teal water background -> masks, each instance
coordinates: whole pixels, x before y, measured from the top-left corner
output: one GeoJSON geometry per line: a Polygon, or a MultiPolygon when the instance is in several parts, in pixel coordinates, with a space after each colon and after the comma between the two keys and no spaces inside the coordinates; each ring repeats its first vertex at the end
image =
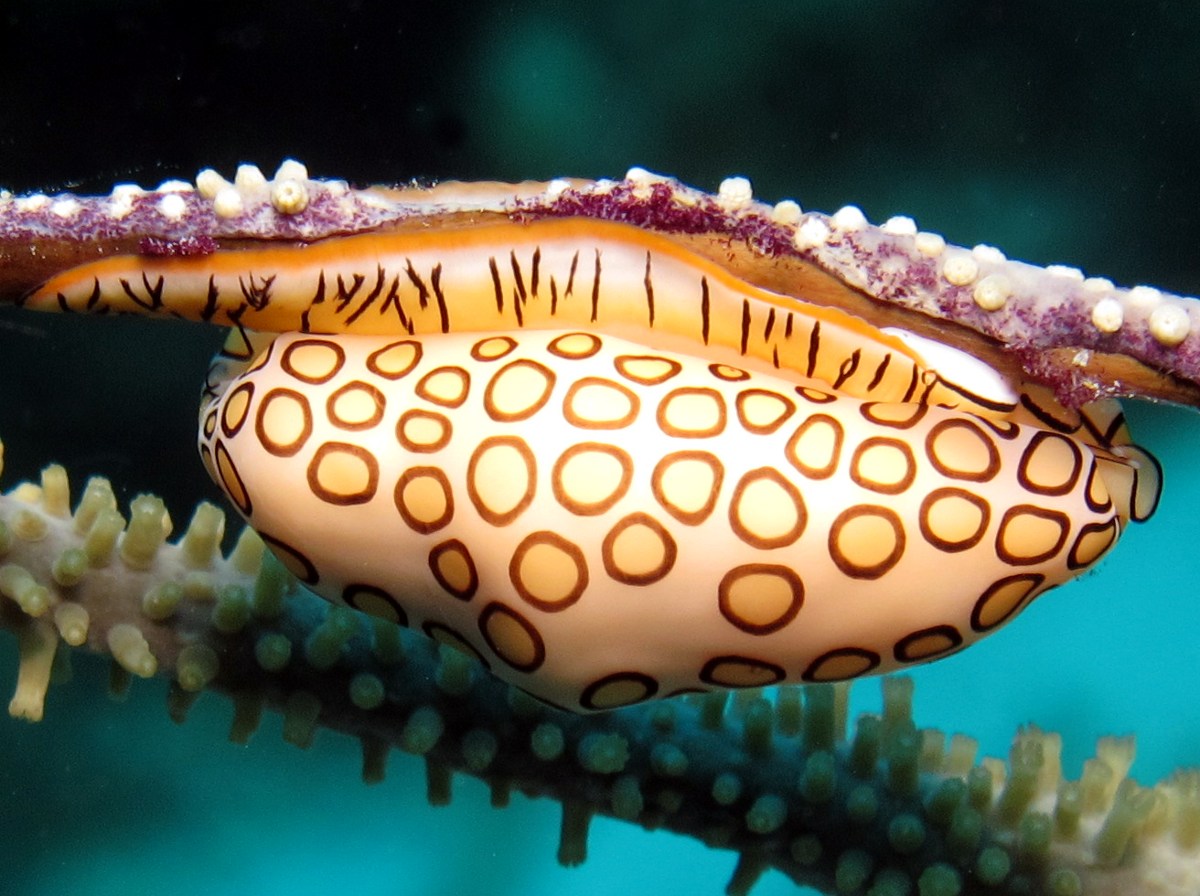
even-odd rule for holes
{"type": "MultiPolygon", "coordinates": [[[[183,13],[146,2],[44,6],[27,0],[0,12],[0,183],[14,189],[97,189],[131,178],[146,184],[251,160],[270,170],[287,154],[306,160],[314,174],[371,182],[443,177],[508,179],[620,175],[634,163],[712,190],[726,174],[749,175],[759,195],[830,211],[855,202],[875,221],[900,213],[960,244],[991,243],[1017,259],[1078,265],[1091,274],[1200,294],[1197,157],[1200,153],[1200,17],[1189,2],[891,2],[512,4],[203,4],[183,13]]],[[[246,748],[226,742],[230,704],[207,694],[180,728],[165,717],[163,684],[138,682],[122,704],[106,699],[104,664],[77,660],[74,683],[52,693],[46,721],[36,726],[0,718],[0,888],[13,896],[166,894],[412,894],[720,894],[734,859],[675,836],[597,819],[583,868],[556,867],[557,806],[523,801],[495,812],[478,782],[457,779],[451,808],[426,807],[422,763],[396,752],[385,784],[361,785],[357,743],[324,731],[308,753],[282,743],[272,716],[246,748]]],[[[1076,775],[1098,735],[1138,733],[1137,779],[1147,783],[1200,760],[1198,542],[1200,415],[1140,404],[1129,409],[1136,437],[1163,461],[1168,483],[1161,510],[1082,580],[1048,594],[1005,630],[961,655],[918,671],[917,723],[978,736],[985,754],[1004,755],[1016,726],[1030,722],[1063,733],[1067,774],[1076,775]]],[[[189,325],[56,319],[0,315],[0,426],[8,486],[52,460],[114,477],[127,499],[142,489],[165,493],[177,513],[212,491],[193,455],[194,402],[205,363],[220,336],[189,325]]],[[[0,635],[0,683],[13,681],[15,645],[0,635]]],[[[768,875],[756,896],[797,892],[781,875],[768,875]]],[[[878,706],[876,683],[856,687],[856,707],[878,706]]]]}

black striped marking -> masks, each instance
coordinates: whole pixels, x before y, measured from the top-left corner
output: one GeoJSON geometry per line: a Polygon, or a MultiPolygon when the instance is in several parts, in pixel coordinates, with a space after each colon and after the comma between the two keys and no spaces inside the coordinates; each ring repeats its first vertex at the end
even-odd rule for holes
{"type": "Polygon", "coordinates": [[[645,292],[648,316],[648,326],[653,329],[655,317],[654,296],[651,267],[651,253],[647,250],[644,277],[643,281],[645,292]]]}
{"type": "Polygon", "coordinates": [[[450,326],[448,307],[440,283],[442,271],[442,266],[439,262],[433,269],[431,273],[431,285],[439,311],[441,333],[445,334],[449,332],[450,326]]]}

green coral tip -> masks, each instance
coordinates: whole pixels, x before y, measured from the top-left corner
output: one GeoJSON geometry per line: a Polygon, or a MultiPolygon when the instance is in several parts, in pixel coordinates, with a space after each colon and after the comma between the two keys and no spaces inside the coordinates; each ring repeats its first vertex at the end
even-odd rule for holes
{"type": "Polygon", "coordinates": [[[962,890],[962,880],[958,871],[949,865],[942,863],[936,863],[928,867],[923,871],[918,880],[918,896],[959,896],[962,890]]]}

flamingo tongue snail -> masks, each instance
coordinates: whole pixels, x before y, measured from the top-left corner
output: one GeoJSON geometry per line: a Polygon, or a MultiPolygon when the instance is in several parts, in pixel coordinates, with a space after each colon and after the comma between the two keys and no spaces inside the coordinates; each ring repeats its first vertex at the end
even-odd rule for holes
{"type": "Polygon", "coordinates": [[[117,192],[106,199],[6,200],[0,244],[33,243],[32,261],[1,255],[0,286],[30,309],[175,315],[232,327],[204,382],[199,449],[208,472],[283,563],[319,595],[415,628],[474,655],[494,673],[558,707],[590,712],[696,690],[853,678],[948,656],[1002,625],[1040,594],[1089,568],[1112,547],[1125,525],[1153,513],[1162,479],[1152,457],[1132,444],[1114,395],[1123,391],[1195,403],[1195,380],[1160,356],[1190,347],[1189,308],[1050,272],[1051,287],[1087,296],[1091,336],[1062,330],[1058,344],[1036,345],[1030,301],[1044,282],[992,250],[954,250],[898,220],[876,229],[847,209],[831,218],[753,204],[733,180],[714,198],[636,171],[620,184],[448,185],[430,190],[355,191],[285,166],[273,182],[241,172],[233,185],[206,171],[194,189],[173,183],[155,193],[117,192]],[[73,219],[94,260],[63,235],[73,219]]]}

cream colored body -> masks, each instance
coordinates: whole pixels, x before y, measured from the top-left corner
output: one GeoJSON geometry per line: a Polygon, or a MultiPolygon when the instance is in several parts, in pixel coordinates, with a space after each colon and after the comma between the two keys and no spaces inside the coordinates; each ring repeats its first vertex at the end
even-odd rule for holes
{"type": "Polygon", "coordinates": [[[202,453],[214,477],[293,571],[326,596],[406,623],[477,654],[497,674],[547,700],[579,712],[690,690],[847,678],[947,655],[1006,621],[1038,594],[1080,572],[1116,541],[1128,492],[1114,505],[1104,480],[1133,492],[1126,465],[1080,429],[1074,436],[925,405],[868,402],[830,389],[646,348],[607,334],[538,331],[509,334],[454,334],[423,338],[281,335],[203,411],[202,453]]]}

